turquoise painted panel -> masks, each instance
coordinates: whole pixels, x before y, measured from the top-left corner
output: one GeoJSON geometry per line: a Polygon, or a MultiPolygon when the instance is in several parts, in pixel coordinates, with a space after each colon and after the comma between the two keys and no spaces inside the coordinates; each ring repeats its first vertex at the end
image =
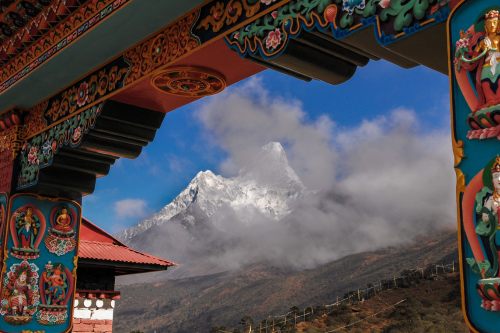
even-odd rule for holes
{"type": "Polygon", "coordinates": [[[28,194],[14,195],[10,200],[7,224],[7,240],[4,248],[6,259],[2,274],[2,288],[0,296],[0,331],[6,333],[31,332],[42,333],[55,333],[70,332],[72,328],[73,306],[75,292],[79,229],[81,221],[81,209],[78,203],[60,199],[51,199],[28,194]]]}
{"type": "Polygon", "coordinates": [[[469,0],[460,4],[452,14],[449,23],[451,83],[454,148],[458,178],[457,199],[459,207],[460,249],[462,256],[462,276],[464,309],[470,329],[481,332],[497,332],[500,325],[500,274],[499,265],[500,243],[500,157],[500,90],[498,86],[500,73],[500,33],[499,16],[500,4],[494,0],[469,0]]]}

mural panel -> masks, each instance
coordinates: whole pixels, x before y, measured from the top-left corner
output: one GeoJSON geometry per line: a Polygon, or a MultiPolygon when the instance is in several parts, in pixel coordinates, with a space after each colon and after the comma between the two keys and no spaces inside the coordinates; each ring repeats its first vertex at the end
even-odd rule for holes
{"type": "MultiPolygon", "coordinates": [[[[0,332],[11,333],[26,331],[53,333],[71,332],[76,278],[76,268],[79,230],[81,219],[81,209],[78,203],[62,199],[51,199],[29,194],[19,194],[12,197],[6,210],[8,217],[6,221],[5,242],[3,246],[5,257],[1,276],[0,307],[0,332]]],[[[2,203],[0,195],[0,208],[2,203]]],[[[6,207],[7,199],[3,205],[6,207]]]]}
{"type": "Polygon", "coordinates": [[[493,0],[461,1],[452,13],[448,23],[451,96],[452,100],[452,122],[453,144],[457,177],[457,192],[459,239],[461,266],[462,304],[468,326],[475,332],[497,332],[500,325],[500,272],[499,265],[500,243],[500,163],[500,90],[498,85],[500,74],[500,4],[493,0]]]}

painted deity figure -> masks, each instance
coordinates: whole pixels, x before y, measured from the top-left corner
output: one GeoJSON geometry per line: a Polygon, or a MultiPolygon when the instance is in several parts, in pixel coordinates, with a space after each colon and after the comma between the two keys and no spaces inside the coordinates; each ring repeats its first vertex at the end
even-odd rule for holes
{"type": "Polygon", "coordinates": [[[74,250],[77,244],[75,236],[76,233],[74,229],[75,223],[75,216],[67,206],[63,206],[57,208],[51,215],[51,228],[50,228],[47,236],[45,237],[44,242],[49,252],[53,253],[60,256],[74,250]]]}
{"type": "Polygon", "coordinates": [[[462,38],[457,42],[457,58],[456,62],[460,63],[459,67],[462,67],[468,71],[476,71],[476,89],[480,100],[478,108],[495,105],[500,103],[500,97],[497,82],[500,75],[500,48],[499,19],[500,13],[496,10],[490,10],[485,14],[484,21],[484,32],[472,34],[469,32],[460,34],[462,38]]]}
{"type": "Polygon", "coordinates": [[[39,231],[40,224],[37,217],[33,213],[33,209],[30,207],[28,207],[24,214],[19,215],[16,220],[16,224],[17,232],[20,242],[20,247],[23,249],[35,249],[34,243],[39,231]]]}
{"type": "Polygon", "coordinates": [[[491,171],[491,183],[493,188],[491,189],[492,193],[487,194],[483,205],[477,207],[481,210],[477,212],[481,214],[481,219],[483,223],[492,223],[496,226],[498,226],[500,209],[500,158],[497,158],[495,163],[491,171]]]}
{"type": "Polygon", "coordinates": [[[498,276],[499,266],[499,253],[498,244],[500,244],[500,239],[497,239],[500,235],[497,231],[500,227],[499,223],[500,209],[500,157],[496,157],[483,172],[483,188],[477,194],[475,200],[475,211],[477,218],[477,222],[475,230],[477,235],[481,236],[485,242],[484,246],[488,255],[483,262],[476,262],[472,259],[468,260],[472,268],[484,278],[490,278],[498,276]]]}
{"type": "Polygon", "coordinates": [[[55,224],[54,225],[54,229],[61,232],[67,233],[73,231],[71,227],[71,217],[68,213],[68,209],[64,207],[56,218],[55,224]]]}
{"type": "Polygon", "coordinates": [[[500,267],[500,227],[500,155],[489,162],[483,170],[471,179],[464,193],[462,201],[463,217],[463,226],[473,257],[466,258],[469,267],[479,278],[476,287],[481,299],[481,307],[488,311],[500,312],[500,267]]]}
{"type": "Polygon", "coordinates": [[[70,271],[62,264],[49,261],[45,266],[45,271],[41,274],[40,285],[41,303],[38,308],[36,316],[38,322],[43,325],[56,325],[65,323],[68,317],[68,301],[73,289],[72,276],[70,271]]]}
{"type": "Polygon", "coordinates": [[[29,263],[26,260],[20,263],[12,265],[6,274],[2,291],[0,305],[1,303],[0,313],[6,322],[16,325],[24,324],[31,321],[32,317],[36,310],[39,303],[38,282],[38,268],[35,264],[29,263]]]}
{"type": "Polygon", "coordinates": [[[471,140],[500,139],[500,65],[500,10],[492,9],[483,14],[485,15],[465,30],[460,32],[460,37],[455,43],[454,70],[454,77],[470,111],[467,117],[467,122],[470,128],[466,137],[471,140]]]}
{"type": "Polygon", "coordinates": [[[27,283],[27,274],[24,270],[16,280],[14,284],[14,288],[11,295],[9,299],[9,303],[11,310],[11,315],[18,315],[22,316],[26,315],[26,311],[28,304],[28,297],[29,287],[27,283]]]}
{"type": "Polygon", "coordinates": [[[42,275],[42,280],[44,284],[45,300],[47,305],[65,305],[66,291],[68,286],[66,281],[66,277],[64,273],[64,269],[61,264],[60,264],[55,267],[49,262],[46,266],[46,271],[42,275]]]}
{"type": "Polygon", "coordinates": [[[490,10],[485,17],[485,37],[481,41],[477,47],[477,52],[479,53],[479,57],[485,57],[481,70],[480,79],[481,89],[484,96],[485,102],[488,105],[499,102],[499,96],[497,96],[495,86],[498,80],[500,73],[500,51],[499,53],[500,37],[498,32],[499,26],[499,12],[495,10],[490,10]]]}

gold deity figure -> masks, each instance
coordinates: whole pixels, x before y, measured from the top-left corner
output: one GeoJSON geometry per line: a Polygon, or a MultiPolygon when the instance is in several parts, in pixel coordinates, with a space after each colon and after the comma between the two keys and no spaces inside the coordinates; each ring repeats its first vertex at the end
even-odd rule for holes
{"type": "MultiPolygon", "coordinates": [[[[500,104],[500,90],[497,83],[500,75],[500,27],[499,22],[500,14],[498,10],[489,10],[484,17],[484,32],[482,32],[479,40],[471,52],[459,53],[459,63],[463,63],[466,70],[471,71],[477,68],[476,83],[477,96],[473,97],[479,99],[478,109],[500,104]]],[[[472,41],[477,40],[476,37],[472,38],[466,33],[462,32],[461,35],[459,50],[464,50],[463,46],[472,41]]]]}
{"type": "Polygon", "coordinates": [[[72,231],[71,224],[71,218],[69,214],[68,213],[67,208],[62,208],[60,214],[57,216],[56,221],[54,228],[59,231],[64,232],[70,232],[72,231]]]}
{"type": "Polygon", "coordinates": [[[499,48],[500,44],[499,25],[499,12],[496,10],[490,10],[485,16],[485,36],[478,45],[477,51],[480,55],[485,57],[484,63],[481,69],[480,79],[482,88],[485,96],[486,102],[492,101],[497,102],[498,98],[495,86],[500,74],[500,61],[499,63],[500,55],[499,48]]]}
{"type": "Polygon", "coordinates": [[[492,11],[487,12],[485,16],[485,32],[486,36],[478,45],[476,50],[482,53],[483,52],[494,51],[498,51],[500,42],[499,29],[499,24],[498,26],[499,18],[499,11],[495,10],[490,10],[492,11]]]}

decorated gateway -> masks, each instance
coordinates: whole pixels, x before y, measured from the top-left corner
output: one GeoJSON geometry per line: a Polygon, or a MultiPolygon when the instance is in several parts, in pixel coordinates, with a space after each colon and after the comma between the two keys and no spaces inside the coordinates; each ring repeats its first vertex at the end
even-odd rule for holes
{"type": "Polygon", "coordinates": [[[98,269],[98,265],[83,266],[82,248],[103,248],[85,241],[85,226],[82,222],[81,197],[94,191],[96,178],[105,176],[118,158],[136,158],[153,138],[166,113],[205,96],[219,93],[228,86],[268,68],[308,81],[319,80],[332,84],[342,84],[369,62],[384,59],[403,69],[423,65],[449,76],[451,93],[452,142],[457,176],[457,205],[464,318],[473,332],[496,332],[500,324],[499,214],[500,200],[500,95],[498,84],[500,73],[500,4],[492,0],[193,0],[171,1],[118,0],[0,0],[0,192],[1,253],[0,332],[38,332],[55,333],[71,331],[77,314],[74,304],[84,303],[99,293],[77,291],[98,269]]]}

